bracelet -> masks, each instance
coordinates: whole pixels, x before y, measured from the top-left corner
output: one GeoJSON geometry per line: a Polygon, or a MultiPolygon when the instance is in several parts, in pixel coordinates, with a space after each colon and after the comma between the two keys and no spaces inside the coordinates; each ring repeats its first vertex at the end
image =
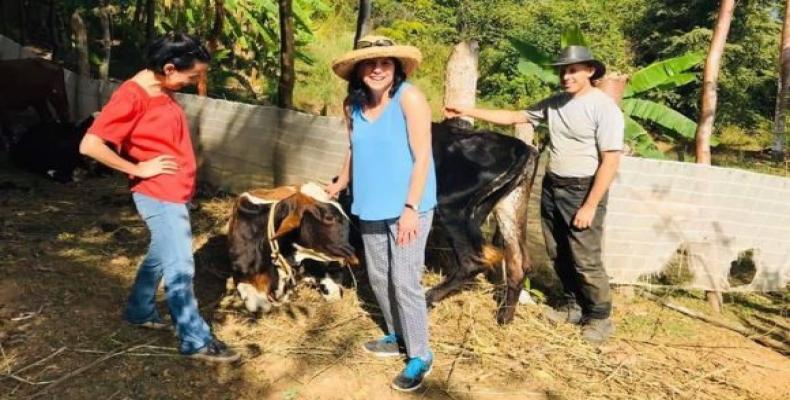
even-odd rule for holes
{"type": "Polygon", "coordinates": [[[417,209],[414,205],[407,203],[406,202],[405,207],[410,209],[414,211],[417,211],[417,209]]]}

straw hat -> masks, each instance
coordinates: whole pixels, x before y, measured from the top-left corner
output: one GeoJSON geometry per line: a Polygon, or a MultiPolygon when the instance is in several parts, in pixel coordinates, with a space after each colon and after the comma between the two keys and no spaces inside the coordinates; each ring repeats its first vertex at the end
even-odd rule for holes
{"type": "Polygon", "coordinates": [[[339,77],[345,80],[349,80],[351,74],[353,73],[355,65],[359,62],[364,60],[383,57],[392,57],[400,60],[406,75],[410,75],[419,65],[422,59],[422,54],[416,47],[404,45],[398,45],[391,39],[383,36],[367,35],[359,40],[356,44],[354,49],[332,61],[332,69],[339,77]]]}

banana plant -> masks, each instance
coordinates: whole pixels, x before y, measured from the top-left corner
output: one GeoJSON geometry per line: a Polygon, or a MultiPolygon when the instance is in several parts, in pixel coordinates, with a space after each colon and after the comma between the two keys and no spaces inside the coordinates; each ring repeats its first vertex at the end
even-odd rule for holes
{"type": "MultiPolygon", "coordinates": [[[[633,73],[626,87],[621,105],[625,118],[625,139],[638,155],[653,158],[664,158],[663,154],[659,151],[653,138],[637,120],[649,122],[662,127],[669,139],[689,143],[695,139],[696,123],[684,115],[665,105],[638,96],[654,89],[669,90],[697,81],[697,74],[687,71],[704,61],[704,53],[689,53],[681,56],[656,62],[633,73]]],[[[517,38],[510,38],[511,43],[521,56],[518,68],[521,74],[537,77],[541,81],[555,88],[559,87],[559,78],[554,67],[549,65],[554,59],[534,46],[517,38]]],[[[569,45],[586,45],[586,41],[578,28],[574,27],[563,32],[561,43],[563,48],[569,45]]]]}
{"type": "MultiPolygon", "coordinates": [[[[216,61],[210,73],[211,81],[225,87],[225,81],[229,79],[236,80],[240,86],[246,90],[248,96],[255,98],[256,92],[261,91],[261,87],[255,87],[251,82],[260,77],[271,86],[279,72],[279,12],[276,0],[225,0],[220,3],[223,13],[223,17],[218,39],[223,48],[215,57],[216,61]]],[[[216,0],[170,0],[159,3],[157,27],[160,31],[176,29],[193,32],[205,37],[214,24],[216,0]]],[[[303,48],[313,40],[311,15],[327,12],[330,8],[326,0],[295,0],[293,4],[295,31],[296,58],[308,65],[313,64],[313,59],[303,48]]],[[[263,92],[269,91],[264,87],[263,92]]]]}

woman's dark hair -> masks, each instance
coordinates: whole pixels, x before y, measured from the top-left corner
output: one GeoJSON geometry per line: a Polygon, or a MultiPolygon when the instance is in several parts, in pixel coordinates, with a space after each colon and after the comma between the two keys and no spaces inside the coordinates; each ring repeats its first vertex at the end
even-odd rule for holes
{"type": "Polygon", "coordinates": [[[180,32],[170,32],[156,40],[148,47],[146,63],[146,67],[158,74],[164,74],[163,68],[167,64],[173,64],[178,71],[189,69],[193,67],[196,61],[205,63],[209,63],[211,59],[209,52],[206,48],[196,37],[180,32]]]}
{"type": "MultiPolygon", "coordinates": [[[[372,100],[370,90],[365,84],[359,73],[362,67],[363,61],[356,64],[349,80],[346,103],[353,108],[361,107],[372,100]]],[[[391,58],[395,66],[395,70],[393,78],[393,84],[389,91],[390,98],[392,98],[398,90],[401,85],[406,79],[406,75],[401,62],[396,58],[391,58]]]]}

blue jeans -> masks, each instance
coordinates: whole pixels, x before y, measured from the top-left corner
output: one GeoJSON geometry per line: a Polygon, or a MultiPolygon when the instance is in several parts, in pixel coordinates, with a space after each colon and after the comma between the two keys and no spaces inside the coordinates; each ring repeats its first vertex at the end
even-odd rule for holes
{"type": "Polygon", "coordinates": [[[155,295],[160,282],[164,277],[166,299],[176,332],[181,342],[180,351],[185,354],[191,354],[206,346],[213,338],[209,326],[200,315],[193,289],[194,265],[192,250],[192,236],[189,215],[185,204],[162,201],[139,193],[132,193],[138,212],[145,222],[151,234],[151,239],[147,255],[140,266],[128,302],[125,317],[130,323],[137,324],[160,319],[155,303],[155,295]]]}

